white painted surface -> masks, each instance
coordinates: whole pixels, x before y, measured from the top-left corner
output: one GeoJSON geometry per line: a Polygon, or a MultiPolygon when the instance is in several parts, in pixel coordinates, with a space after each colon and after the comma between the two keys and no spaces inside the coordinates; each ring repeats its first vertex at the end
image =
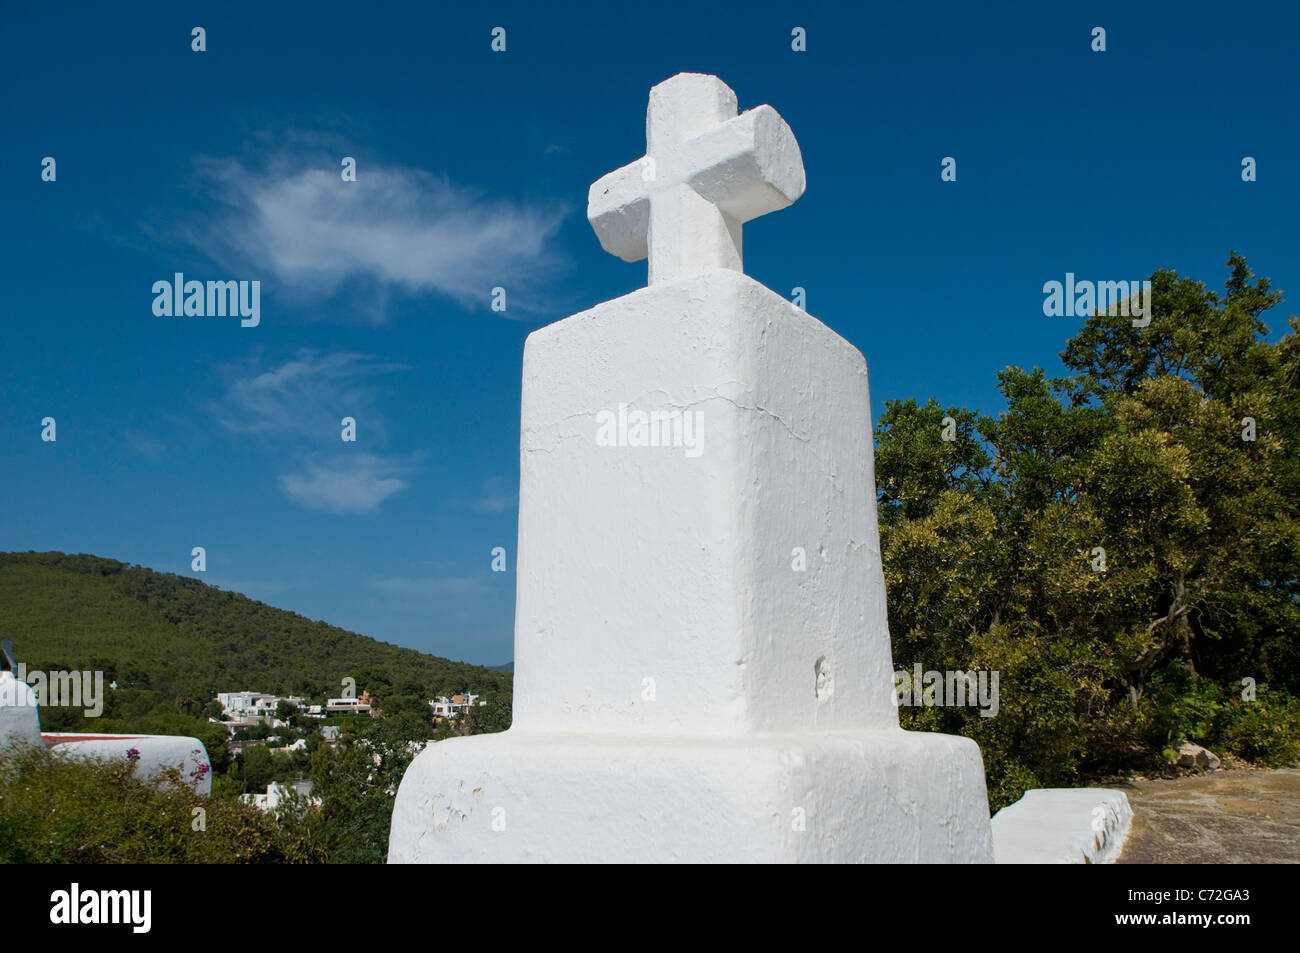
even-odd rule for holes
{"type": "Polygon", "coordinates": [[[126,760],[128,752],[133,749],[139,752],[136,771],[140,777],[155,778],[169,768],[178,768],[183,781],[200,795],[209,796],[211,791],[211,769],[209,756],[204,745],[196,738],[180,736],[136,735],[90,735],[86,733],[45,733],[45,740],[54,752],[63,756],[95,758],[109,760],[126,760]]]}
{"type": "Polygon", "coordinates": [[[76,733],[41,732],[35,693],[29,685],[19,681],[7,670],[0,673],[0,749],[13,742],[49,747],[60,755],[123,759],[132,747],[140,753],[137,770],[142,777],[155,777],[168,767],[178,767],[186,783],[204,796],[210,795],[211,786],[210,759],[202,742],[193,737],[145,735],[109,735],[84,732],[76,733]]]}
{"type": "Polygon", "coordinates": [[[763,105],[737,116],[737,95],[715,76],[683,73],[664,81],[651,89],[646,120],[647,156],[606,175],[589,188],[588,217],[604,249],[631,263],[648,257],[649,284],[703,274],[721,268],[743,270],[742,223],[792,204],[805,190],[805,176],[800,150],[790,128],[772,107],[763,105]]]}
{"type": "Polygon", "coordinates": [[[532,333],[525,346],[516,635],[515,719],[531,729],[702,734],[879,728],[897,725],[875,512],[866,366],[861,354],[815,319],[743,274],[719,270],[708,275],[652,286],[532,333]],[[644,411],[678,410],[702,414],[703,452],[695,458],[674,447],[597,446],[597,413],[625,402],[644,411]],[[834,678],[833,695],[817,699],[817,660],[834,678]],[[794,546],[807,551],[807,572],[791,569],[794,546]]]}
{"type": "Polygon", "coordinates": [[[534,332],[524,347],[514,726],[506,733],[430,744],[411,764],[397,794],[390,839],[390,861],[991,861],[992,849],[982,761],[971,740],[898,729],[877,527],[866,363],[858,351],[815,319],[741,273],[740,222],[790,203],[803,191],[802,161],[789,129],[768,106],[735,118],[735,95],[714,77],[678,76],[652,90],[647,126],[655,179],[646,182],[636,162],[593,185],[588,214],[604,248],[631,260],[650,254],[651,286],[534,332]],[[695,446],[601,445],[601,415],[622,409],[694,416],[704,440],[695,446]],[[796,546],[806,553],[807,571],[791,568],[796,546]]]}
{"type": "Polygon", "coordinates": [[[991,820],[996,863],[1045,864],[1053,863],[1094,864],[1113,863],[1119,856],[1131,828],[1132,811],[1125,794],[1121,791],[1093,788],[1073,789],[1036,789],[1027,791],[1020,800],[1000,810],[991,820]]]}
{"type": "Polygon", "coordinates": [[[991,857],[987,802],[978,747],[969,739],[899,730],[778,737],[691,738],[528,734],[513,728],[503,734],[453,739],[430,745],[413,762],[401,784],[393,816],[389,863],[477,862],[582,863],[701,862],[987,862],[991,857]]]}
{"type": "Polygon", "coordinates": [[[0,749],[12,743],[18,743],[38,746],[42,745],[35,691],[27,684],[18,680],[11,671],[0,671],[0,749]]]}

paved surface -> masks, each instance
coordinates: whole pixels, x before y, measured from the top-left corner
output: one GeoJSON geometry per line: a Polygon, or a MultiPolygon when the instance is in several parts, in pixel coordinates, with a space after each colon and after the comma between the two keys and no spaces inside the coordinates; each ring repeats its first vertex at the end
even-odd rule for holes
{"type": "Polygon", "coordinates": [[[1225,770],[1169,780],[1147,780],[1111,785],[1127,794],[1134,813],[1133,827],[1118,863],[1192,864],[1211,863],[1300,863],[1300,769],[1275,770],[1225,770]]]}

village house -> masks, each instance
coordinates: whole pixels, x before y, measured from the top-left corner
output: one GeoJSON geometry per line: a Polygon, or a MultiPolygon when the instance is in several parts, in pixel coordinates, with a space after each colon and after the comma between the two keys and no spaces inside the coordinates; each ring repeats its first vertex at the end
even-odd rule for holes
{"type": "MultiPolygon", "coordinates": [[[[429,703],[432,708],[434,717],[453,717],[459,714],[463,714],[473,707],[479,696],[472,694],[456,694],[449,698],[445,696],[439,696],[429,703]]],[[[478,706],[486,706],[487,701],[478,701],[478,706]]]]}
{"type": "Polygon", "coordinates": [[[278,696],[267,693],[245,691],[218,693],[215,698],[222,706],[223,712],[232,721],[247,723],[262,721],[269,724],[275,719],[279,702],[284,701],[290,703],[301,709],[306,706],[307,698],[295,696],[278,696]]]}
{"type": "Polygon", "coordinates": [[[322,803],[320,798],[311,796],[313,787],[311,780],[299,780],[287,783],[273,781],[267,788],[265,794],[242,794],[239,799],[242,803],[254,806],[263,811],[272,813],[293,794],[302,799],[305,807],[319,807],[322,803]]]}
{"type": "Polygon", "coordinates": [[[334,698],[328,699],[325,708],[327,714],[349,713],[374,715],[372,708],[372,699],[368,690],[364,690],[359,698],[334,698]]]}

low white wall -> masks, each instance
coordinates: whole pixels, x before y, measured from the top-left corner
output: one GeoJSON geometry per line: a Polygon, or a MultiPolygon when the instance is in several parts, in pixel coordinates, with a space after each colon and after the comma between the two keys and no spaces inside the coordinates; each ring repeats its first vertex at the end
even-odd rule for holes
{"type": "Polygon", "coordinates": [[[1121,791],[1093,788],[1073,789],[1036,789],[1027,791],[1021,799],[998,812],[991,818],[995,863],[1045,864],[1049,863],[1098,864],[1113,863],[1119,856],[1131,826],[1132,811],[1125,794],[1121,791]]]}
{"type": "Polygon", "coordinates": [[[126,760],[129,752],[133,749],[139,753],[136,771],[141,777],[154,778],[170,767],[178,768],[184,781],[200,795],[209,797],[211,790],[211,763],[204,745],[197,738],[180,736],[136,735],[96,735],[84,733],[45,733],[42,738],[59,755],[89,757],[113,760],[126,760]]]}
{"type": "Polygon", "coordinates": [[[137,773],[146,778],[156,777],[169,767],[178,768],[184,781],[201,795],[209,797],[211,789],[211,762],[205,747],[197,738],[183,736],[125,735],[41,732],[35,693],[29,685],[19,681],[8,671],[0,671],[0,749],[11,743],[45,745],[61,755],[125,760],[132,749],[138,752],[137,773]]]}

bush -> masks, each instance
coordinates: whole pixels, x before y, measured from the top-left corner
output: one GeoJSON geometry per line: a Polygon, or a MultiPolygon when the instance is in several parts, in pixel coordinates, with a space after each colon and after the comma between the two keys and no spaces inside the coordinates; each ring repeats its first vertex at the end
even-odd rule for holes
{"type": "Polygon", "coordinates": [[[8,748],[0,759],[0,863],[312,863],[325,861],[317,816],[311,811],[299,822],[279,820],[249,806],[201,797],[184,784],[177,770],[151,781],[136,775],[134,762],[67,758],[40,748],[8,748]]]}
{"type": "Polygon", "coordinates": [[[1300,760],[1300,700],[1260,688],[1253,702],[1246,702],[1236,697],[1221,708],[1216,726],[1217,743],[1227,750],[1245,759],[1270,767],[1284,767],[1293,765],[1300,760]]]}
{"type": "Polygon", "coordinates": [[[1226,699],[1226,691],[1212,680],[1187,673],[1181,664],[1174,664],[1153,675],[1141,700],[1139,729],[1149,748],[1160,752],[1166,761],[1176,760],[1179,741],[1185,739],[1210,747],[1217,741],[1216,725],[1226,699]]]}

